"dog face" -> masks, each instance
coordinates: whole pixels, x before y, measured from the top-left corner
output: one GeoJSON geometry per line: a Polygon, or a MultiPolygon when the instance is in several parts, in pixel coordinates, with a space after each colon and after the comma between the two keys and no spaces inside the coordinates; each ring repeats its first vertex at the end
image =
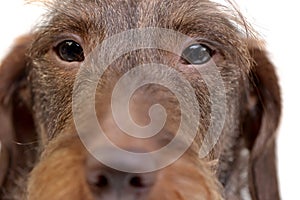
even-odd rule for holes
{"type": "Polygon", "coordinates": [[[30,35],[21,39],[11,54],[22,56],[19,61],[7,56],[1,67],[1,123],[5,128],[0,135],[12,158],[25,157],[21,160],[13,159],[12,166],[27,166],[29,171],[33,168],[27,181],[20,179],[21,186],[14,192],[16,176],[13,169],[2,181],[9,192],[17,198],[38,199],[213,199],[242,199],[242,191],[246,190],[253,199],[278,199],[274,149],[274,136],[280,113],[280,98],[276,75],[264,52],[259,49],[259,42],[253,39],[246,39],[249,28],[244,22],[228,12],[221,6],[208,1],[166,1],[70,1],[46,3],[49,9],[46,21],[30,35]],[[107,138],[118,147],[134,153],[147,153],[160,150],[174,140],[176,145],[169,149],[172,155],[183,150],[179,157],[163,167],[158,166],[162,161],[170,159],[170,156],[140,158],[123,156],[100,140],[93,139],[93,134],[98,134],[93,124],[93,112],[107,138]],[[25,151],[10,144],[12,139],[24,142],[39,138],[40,143],[36,145],[39,151],[25,151]],[[93,155],[99,151],[106,163],[99,162],[93,155]],[[142,138],[150,131],[155,131],[161,125],[155,136],[142,138]],[[209,147],[204,157],[200,156],[204,146],[209,147]],[[36,158],[28,164],[29,157],[36,158]],[[131,49],[119,55],[126,48],[131,49]],[[128,103],[122,99],[128,96],[128,103]],[[164,108],[152,107],[158,104],[164,108]],[[133,131],[141,138],[134,137],[133,131]],[[107,68],[103,68],[103,63],[107,63],[107,68]],[[127,169],[135,169],[139,174],[127,169]],[[97,86],[91,89],[90,83],[97,86]],[[141,129],[149,124],[148,129],[141,129]],[[130,46],[139,45],[136,49],[130,46]],[[94,104],[87,100],[94,100],[94,104]]]}

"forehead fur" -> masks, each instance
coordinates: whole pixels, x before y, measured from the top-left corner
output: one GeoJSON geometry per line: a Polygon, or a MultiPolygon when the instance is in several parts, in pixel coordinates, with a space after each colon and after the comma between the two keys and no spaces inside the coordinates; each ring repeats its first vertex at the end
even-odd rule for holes
{"type": "MultiPolygon", "coordinates": [[[[57,39],[57,35],[62,34],[74,33],[90,43],[94,44],[117,33],[131,29],[147,27],[155,27],[173,29],[194,38],[201,38],[218,43],[221,50],[226,50],[225,54],[229,52],[233,58],[245,59],[237,61],[245,64],[249,62],[247,49],[245,38],[254,36],[252,29],[246,22],[242,16],[234,6],[226,6],[213,2],[205,0],[84,0],[66,0],[64,1],[52,0],[43,2],[48,11],[41,24],[37,26],[36,31],[38,40],[43,40],[42,44],[50,43],[57,39]]],[[[229,2],[228,5],[234,5],[229,2]]]]}
{"type": "MultiPolygon", "coordinates": [[[[78,25],[84,23],[84,27],[81,26],[80,29],[87,28],[91,28],[91,26],[106,27],[106,30],[112,27],[120,30],[124,29],[154,26],[158,26],[166,28],[171,28],[179,30],[188,27],[191,32],[194,28],[199,33],[199,26],[203,25],[203,23],[209,23],[208,25],[213,23],[226,26],[234,25],[231,29],[234,27],[239,27],[239,32],[248,34],[253,32],[239,12],[233,6],[232,8],[213,2],[205,0],[119,0],[68,0],[62,1],[52,0],[50,1],[44,1],[43,4],[47,7],[49,12],[46,14],[44,23],[50,21],[54,23],[55,19],[60,21],[61,25],[65,24],[78,25]]],[[[206,31],[202,26],[202,32],[206,31]]]]}

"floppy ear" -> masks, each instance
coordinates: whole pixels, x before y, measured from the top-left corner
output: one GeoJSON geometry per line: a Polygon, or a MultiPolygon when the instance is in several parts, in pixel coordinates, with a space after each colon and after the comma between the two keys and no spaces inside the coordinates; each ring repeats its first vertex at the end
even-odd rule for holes
{"type": "Polygon", "coordinates": [[[12,49],[2,61],[0,65],[0,141],[1,145],[0,152],[0,187],[5,184],[5,180],[12,175],[8,172],[16,166],[22,166],[27,158],[25,156],[29,155],[29,151],[31,151],[26,144],[33,141],[36,136],[33,122],[31,112],[30,92],[29,91],[27,76],[27,68],[29,65],[30,61],[26,54],[27,50],[31,43],[32,37],[30,34],[17,39],[12,49]]]}
{"type": "Polygon", "coordinates": [[[248,104],[244,125],[244,137],[245,135],[247,145],[250,151],[249,170],[249,186],[251,194],[253,200],[278,200],[280,199],[279,195],[276,166],[276,155],[275,151],[276,143],[276,130],[279,123],[281,111],[281,105],[280,90],[277,78],[273,64],[269,60],[264,50],[260,48],[257,41],[247,41],[250,54],[253,59],[252,68],[249,75],[249,84],[246,90],[250,92],[247,95],[248,104]]]}

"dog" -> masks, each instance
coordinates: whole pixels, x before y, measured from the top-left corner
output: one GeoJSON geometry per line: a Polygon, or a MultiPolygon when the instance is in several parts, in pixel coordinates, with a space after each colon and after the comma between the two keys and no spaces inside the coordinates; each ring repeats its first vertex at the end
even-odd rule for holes
{"type": "Polygon", "coordinates": [[[202,199],[213,200],[230,199],[275,200],[280,199],[276,168],[276,130],[280,120],[281,108],[280,90],[274,66],[270,61],[262,43],[234,6],[225,6],[206,0],[158,0],[144,1],[130,0],[58,1],[54,0],[43,2],[48,9],[43,21],[31,32],[17,39],[12,49],[1,62],[0,73],[0,126],[1,156],[0,171],[1,199],[36,200],[84,199],[89,200],[98,199],[197,200],[202,199]]]}

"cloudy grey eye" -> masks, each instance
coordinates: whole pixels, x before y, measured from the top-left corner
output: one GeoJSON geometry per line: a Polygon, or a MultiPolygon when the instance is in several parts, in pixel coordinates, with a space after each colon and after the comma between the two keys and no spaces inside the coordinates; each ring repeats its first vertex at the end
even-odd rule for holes
{"type": "Polygon", "coordinates": [[[183,64],[187,64],[199,65],[207,63],[211,58],[213,55],[213,50],[207,46],[203,44],[193,44],[188,47],[182,52],[182,60],[183,64]]]}
{"type": "Polygon", "coordinates": [[[67,62],[82,62],[84,59],[84,53],[82,48],[81,45],[76,42],[72,40],[65,40],[57,45],[54,49],[59,58],[67,62]]]}

